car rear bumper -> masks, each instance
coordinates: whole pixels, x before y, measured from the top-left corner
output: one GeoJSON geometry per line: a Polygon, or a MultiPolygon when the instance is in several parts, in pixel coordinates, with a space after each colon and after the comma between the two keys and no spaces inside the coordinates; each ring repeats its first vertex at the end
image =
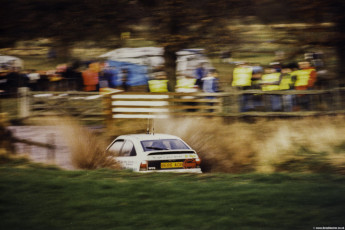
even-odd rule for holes
{"type": "Polygon", "coordinates": [[[191,169],[177,169],[161,170],[156,170],[140,171],[141,172],[145,173],[154,172],[163,172],[170,173],[168,172],[179,173],[202,173],[201,169],[199,168],[193,168],[191,169]]]}

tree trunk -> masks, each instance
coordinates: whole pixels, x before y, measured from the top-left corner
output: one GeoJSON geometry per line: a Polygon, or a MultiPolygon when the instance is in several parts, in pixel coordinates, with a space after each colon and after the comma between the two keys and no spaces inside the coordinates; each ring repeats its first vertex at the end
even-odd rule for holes
{"type": "MultiPolygon", "coordinates": [[[[345,17],[343,16],[338,20],[336,29],[338,34],[338,37],[336,42],[337,62],[337,77],[339,80],[341,85],[344,85],[345,83],[345,68],[344,70],[345,62],[345,17]]],[[[343,9],[341,10],[345,10],[345,6],[341,8],[343,9]]]]}
{"type": "Polygon", "coordinates": [[[169,82],[168,84],[169,90],[173,92],[175,91],[176,79],[176,63],[177,57],[176,53],[178,50],[178,48],[174,46],[170,45],[169,45],[165,47],[164,57],[165,61],[165,71],[166,71],[169,82]]]}
{"type": "Polygon", "coordinates": [[[345,62],[345,15],[344,17],[345,4],[343,0],[339,0],[335,1],[336,5],[335,12],[335,16],[336,22],[335,20],[336,25],[335,30],[336,28],[337,38],[336,42],[337,62],[337,78],[338,78],[340,82],[339,83],[343,86],[345,83],[345,68],[344,70],[345,62]]]}
{"type": "Polygon", "coordinates": [[[338,59],[337,68],[337,78],[339,79],[341,86],[344,86],[345,84],[345,72],[344,68],[345,64],[345,43],[344,41],[341,41],[337,42],[337,48],[336,46],[338,59]]]}

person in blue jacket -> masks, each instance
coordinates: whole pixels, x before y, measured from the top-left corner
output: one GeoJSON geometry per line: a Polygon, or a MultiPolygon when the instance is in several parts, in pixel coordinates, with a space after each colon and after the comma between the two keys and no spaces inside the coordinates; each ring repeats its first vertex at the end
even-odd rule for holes
{"type": "Polygon", "coordinates": [[[218,73],[216,69],[211,69],[208,75],[202,79],[203,83],[203,87],[202,88],[205,93],[214,93],[219,92],[219,86],[218,73]]]}
{"type": "Polygon", "coordinates": [[[195,70],[196,81],[196,85],[200,88],[198,89],[203,89],[203,77],[204,79],[207,75],[207,70],[205,69],[203,64],[200,64],[195,70]]]}
{"type": "MultiPolygon", "coordinates": [[[[217,70],[213,69],[211,69],[208,75],[202,79],[203,83],[202,86],[203,92],[208,93],[215,93],[219,92],[219,85],[218,74],[217,70]]],[[[214,97],[210,96],[205,97],[208,99],[214,99],[214,97]]],[[[214,103],[213,102],[209,102],[209,106],[213,106],[214,103]]],[[[213,112],[215,110],[211,109],[210,108],[209,112],[213,112]]]]}
{"type": "Polygon", "coordinates": [[[114,87],[118,86],[118,69],[117,71],[116,67],[112,66],[109,66],[104,69],[104,79],[105,77],[108,81],[108,84],[110,88],[116,88],[114,87]]]}

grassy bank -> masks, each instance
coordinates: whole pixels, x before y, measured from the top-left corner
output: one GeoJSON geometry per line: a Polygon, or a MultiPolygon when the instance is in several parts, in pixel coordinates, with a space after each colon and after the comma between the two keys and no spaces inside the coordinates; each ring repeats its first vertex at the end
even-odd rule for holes
{"type": "Polygon", "coordinates": [[[318,226],[344,226],[345,186],[345,176],[320,174],[207,174],[199,175],[173,174],[139,174],[122,171],[115,171],[106,169],[91,171],[63,171],[56,168],[31,164],[22,159],[12,159],[2,156],[0,160],[0,188],[1,192],[0,201],[0,229],[111,229],[298,229],[311,229],[318,226]]]}

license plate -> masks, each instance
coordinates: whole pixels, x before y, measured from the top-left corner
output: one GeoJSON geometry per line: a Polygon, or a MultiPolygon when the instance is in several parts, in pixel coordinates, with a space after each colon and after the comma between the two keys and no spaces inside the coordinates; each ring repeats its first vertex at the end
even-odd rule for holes
{"type": "Polygon", "coordinates": [[[162,170],[164,168],[183,168],[183,162],[162,162],[161,165],[162,170]]]}

